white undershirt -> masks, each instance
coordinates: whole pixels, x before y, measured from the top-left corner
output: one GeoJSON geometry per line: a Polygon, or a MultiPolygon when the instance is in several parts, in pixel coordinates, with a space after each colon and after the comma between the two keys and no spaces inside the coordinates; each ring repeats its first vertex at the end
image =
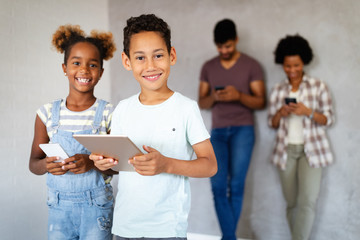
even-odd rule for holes
{"type": "MultiPolygon", "coordinates": [[[[288,122],[289,126],[288,131],[288,143],[291,144],[304,144],[303,124],[303,116],[299,116],[294,114],[290,114],[288,118],[288,122]]],[[[297,102],[299,102],[299,91],[293,92],[291,91],[289,95],[289,97],[296,98],[297,102]]]]}

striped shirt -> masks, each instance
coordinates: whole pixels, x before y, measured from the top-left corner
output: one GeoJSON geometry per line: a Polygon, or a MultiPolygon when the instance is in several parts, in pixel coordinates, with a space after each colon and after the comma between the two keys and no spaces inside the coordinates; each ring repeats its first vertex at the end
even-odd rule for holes
{"type": "MultiPolygon", "coordinates": [[[[63,99],[60,106],[60,112],[59,127],[58,129],[71,132],[75,132],[92,129],[92,126],[94,119],[97,107],[99,105],[98,98],[95,102],[91,107],[83,111],[78,112],[72,111],[67,108],[65,103],[67,99],[63,99]]],[[[52,112],[53,102],[44,105],[37,110],[37,114],[47,128],[49,137],[51,139],[53,134],[52,127],[52,112]]],[[[114,109],[113,104],[107,103],[103,112],[101,124],[99,131],[99,134],[105,134],[110,130],[112,114],[114,109]]]]}
{"type": "MultiPolygon", "coordinates": [[[[307,107],[326,116],[327,122],[325,126],[317,124],[317,123],[309,118],[303,117],[304,150],[310,166],[313,167],[323,167],[333,163],[333,155],[331,151],[329,142],[326,133],[326,128],[333,124],[334,120],[334,116],[331,96],[326,84],[318,79],[312,78],[304,74],[303,79],[299,87],[299,102],[301,102],[307,107]]],[[[288,118],[281,118],[277,132],[274,150],[272,156],[272,162],[282,169],[285,169],[287,159],[288,131],[288,118]]],[[[276,113],[284,104],[284,98],[289,96],[292,87],[288,80],[285,80],[275,86],[270,93],[268,116],[268,123],[271,128],[272,124],[272,119],[276,113]]]]}

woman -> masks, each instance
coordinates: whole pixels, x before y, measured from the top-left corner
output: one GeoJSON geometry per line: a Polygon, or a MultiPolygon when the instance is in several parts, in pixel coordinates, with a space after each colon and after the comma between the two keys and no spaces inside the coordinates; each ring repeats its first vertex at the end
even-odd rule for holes
{"type": "Polygon", "coordinates": [[[325,129],[334,122],[332,100],[327,86],[321,81],[305,74],[303,66],[309,64],[313,57],[312,51],[306,39],[298,35],[284,37],[280,40],[275,51],[275,62],[283,65],[283,70],[287,76],[286,80],[279,83],[272,89],[270,96],[268,118],[269,125],[277,131],[276,143],[272,157],[272,162],[280,168],[279,173],[283,192],[287,205],[287,217],[293,240],[309,238],[315,215],[315,208],[320,188],[322,168],[333,162],[333,157],[327,137],[325,129]]]}

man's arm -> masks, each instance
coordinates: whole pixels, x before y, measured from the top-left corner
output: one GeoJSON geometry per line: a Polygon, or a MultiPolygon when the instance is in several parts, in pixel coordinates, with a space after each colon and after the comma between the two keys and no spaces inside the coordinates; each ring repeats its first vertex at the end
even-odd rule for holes
{"type": "Polygon", "coordinates": [[[266,99],[264,82],[261,80],[257,80],[252,82],[251,81],[250,86],[251,94],[246,94],[238,91],[235,87],[230,85],[225,87],[225,89],[223,90],[216,91],[214,94],[214,101],[231,102],[238,102],[249,108],[254,109],[261,109],[265,107],[266,99]]]}
{"type": "Polygon", "coordinates": [[[199,100],[198,98],[199,107],[203,109],[208,109],[212,107],[215,102],[215,99],[209,83],[204,81],[200,81],[199,90],[199,100]]]}
{"type": "Polygon", "coordinates": [[[250,89],[252,93],[252,95],[244,94],[245,93],[240,93],[239,99],[240,103],[251,109],[262,109],[265,107],[266,103],[266,99],[265,86],[263,81],[261,80],[255,80],[257,81],[252,81],[250,84],[250,89]]]}

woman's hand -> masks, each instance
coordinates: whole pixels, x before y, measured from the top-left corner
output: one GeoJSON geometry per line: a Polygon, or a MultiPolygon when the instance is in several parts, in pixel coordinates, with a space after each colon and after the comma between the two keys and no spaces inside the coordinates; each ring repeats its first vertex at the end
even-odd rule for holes
{"type": "Polygon", "coordinates": [[[308,116],[310,115],[312,111],[311,109],[306,107],[302,102],[298,102],[300,103],[290,103],[288,107],[289,107],[291,113],[292,113],[299,116],[308,116]]]}

